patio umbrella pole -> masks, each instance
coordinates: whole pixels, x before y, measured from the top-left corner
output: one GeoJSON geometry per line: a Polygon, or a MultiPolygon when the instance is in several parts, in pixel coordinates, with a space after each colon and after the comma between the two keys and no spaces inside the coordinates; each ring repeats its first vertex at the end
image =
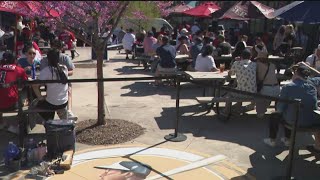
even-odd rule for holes
{"type": "Polygon", "coordinates": [[[16,46],[17,40],[17,33],[18,33],[17,29],[18,21],[17,23],[18,19],[18,15],[16,13],[15,18],[16,20],[15,21],[14,36],[14,55],[18,55],[16,46]]]}
{"type": "Polygon", "coordinates": [[[175,132],[165,136],[164,139],[168,141],[177,142],[181,142],[186,140],[187,138],[184,134],[178,133],[179,124],[180,116],[179,106],[180,96],[180,88],[181,90],[180,83],[181,75],[178,74],[176,79],[177,87],[176,105],[176,123],[175,132]]]}

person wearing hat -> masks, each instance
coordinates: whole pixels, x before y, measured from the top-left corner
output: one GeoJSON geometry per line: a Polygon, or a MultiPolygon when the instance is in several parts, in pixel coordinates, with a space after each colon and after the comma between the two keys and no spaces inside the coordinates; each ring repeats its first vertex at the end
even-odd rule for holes
{"type": "MultiPolygon", "coordinates": [[[[256,58],[257,66],[257,90],[259,94],[276,97],[279,96],[280,92],[280,88],[276,74],[276,66],[272,63],[268,61],[268,53],[266,52],[259,52],[256,58]]],[[[256,104],[256,110],[258,118],[262,118],[270,105],[271,101],[270,100],[262,99],[257,99],[256,104]]]]}
{"type": "MultiPolygon", "coordinates": [[[[24,70],[24,69],[16,65],[16,60],[12,52],[10,51],[6,51],[3,55],[0,64],[0,111],[3,112],[8,111],[12,111],[18,108],[18,92],[17,85],[12,83],[9,87],[5,87],[1,85],[8,85],[11,83],[15,82],[19,79],[23,80],[27,80],[27,75],[24,70]]],[[[19,132],[18,131],[18,125],[13,125],[9,126],[8,131],[15,133],[19,132]]],[[[6,128],[7,124],[7,123],[4,122],[2,117],[2,113],[0,113],[0,129],[6,128]]]]}
{"type": "Polygon", "coordinates": [[[181,36],[179,39],[179,44],[176,48],[176,50],[179,54],[184,55],[189,55],[188,40],[187,36],[181,36]]]}
{"type": "MultiPolygon", "coordinates": [[[[300,112],[298,122],[298,127],[306,127],[319,126],[320,122],[317,116],[314,112],[314,110],[318,110],[317,99],[317,89],[320,85],[320,77],[316,77],[312,78],[309,77],[311,73],[309,65],[303,62],[299,62],[299,63],[292,67],[294,73],[292,77],[292,82],[282,87],[280,95],[280,98],[285,99],[300,99],[301,101],[300,112]]],[[[269,138],[264,139],[264,143],[272,147],[276,146],[276,140],[280,123],[283,122],[290,124],[293,124],[295,119],[296,109],[295,105],[279,101],[276,108],[276,112],[271,115],[269,125],[269,138]]],[[[320,153],[320,133],[316,131],[315,136],[315,145],[307,146],[307,149],[314,152],[320,153]]],[[[289,146],[290,144],[289,140],[291,132],[290,130],[284,127],[284,132],[285,136],[281,140],[285,146],[289,146]]]]}
{"type": "Polygon", "coordinates": [[[310,66],[318,70],[320,70],[320,43],[316,49],[315,49],[314,53],[310,55],[306,58],[306,62],[309,63],[310,66]]]}
{"type": "Polygon", "coordinates": [[[187,40],[188,44],[187,42],[188,46],[190,43],[190,39],[188,35],[189,35],[189,31],[185,28],[184,28],[179,32],[181,33],[177,36],[176,43],[177,41],[176,46],[177,47],[180,45],[179,40],[180,37],[185,36],[187,37],[187,40]]]}

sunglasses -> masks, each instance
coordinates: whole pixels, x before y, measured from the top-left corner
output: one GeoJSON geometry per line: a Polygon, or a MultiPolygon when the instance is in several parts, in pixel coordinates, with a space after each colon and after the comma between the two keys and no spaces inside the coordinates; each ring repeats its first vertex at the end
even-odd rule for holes
{"type": "Polygon", "coordinates": [[[36,55],[36,52],[28,52],[29,55],[36,55]]]}

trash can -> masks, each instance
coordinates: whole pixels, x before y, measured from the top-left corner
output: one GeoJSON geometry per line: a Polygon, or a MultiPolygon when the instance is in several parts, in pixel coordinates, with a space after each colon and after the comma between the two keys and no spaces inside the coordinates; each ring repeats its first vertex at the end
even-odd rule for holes
{"type": "Polygon", "coordinates": [[[64,151],[71,150],[75,150],[75,125],[73,120],[50,120],[46,122],[45,126],[47,141],[47,153],[48,157],[53,158],[57,156],[62,155],[64,151]]]}

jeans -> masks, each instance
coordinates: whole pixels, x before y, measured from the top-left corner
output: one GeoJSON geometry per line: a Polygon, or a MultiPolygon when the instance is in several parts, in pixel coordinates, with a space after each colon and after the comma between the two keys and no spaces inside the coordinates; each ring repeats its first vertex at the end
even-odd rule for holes
{"type": "MultiPolygon", "coordinates": [[[[55,110],[63,109],[67,106],[68,102],[65,103],[61,105],[55,105],[51,104],[45,100],[42,100],[38,102],[37,107],[42,109],[46,109],[55,110]]],[[[46,120],[46,121],[52,119],[50,120],[54,119],[55,112],[39,112],[39,114],[42,118],[46,120]]]]}
{"type": "MultiPolygon", "coordinates": [[[[281,113],[275,112],[276,113],[272,113],[270,117],[269,126],[269,138],[274,139],[276,139],[279,128],[279,126],[280,124],[285,122],[285,120],[283,118],[281,113]]],[[[289,139],[291,134],[291,130],[287,128],[284,125],[284,131],[285,137],[289,139]]]]}

